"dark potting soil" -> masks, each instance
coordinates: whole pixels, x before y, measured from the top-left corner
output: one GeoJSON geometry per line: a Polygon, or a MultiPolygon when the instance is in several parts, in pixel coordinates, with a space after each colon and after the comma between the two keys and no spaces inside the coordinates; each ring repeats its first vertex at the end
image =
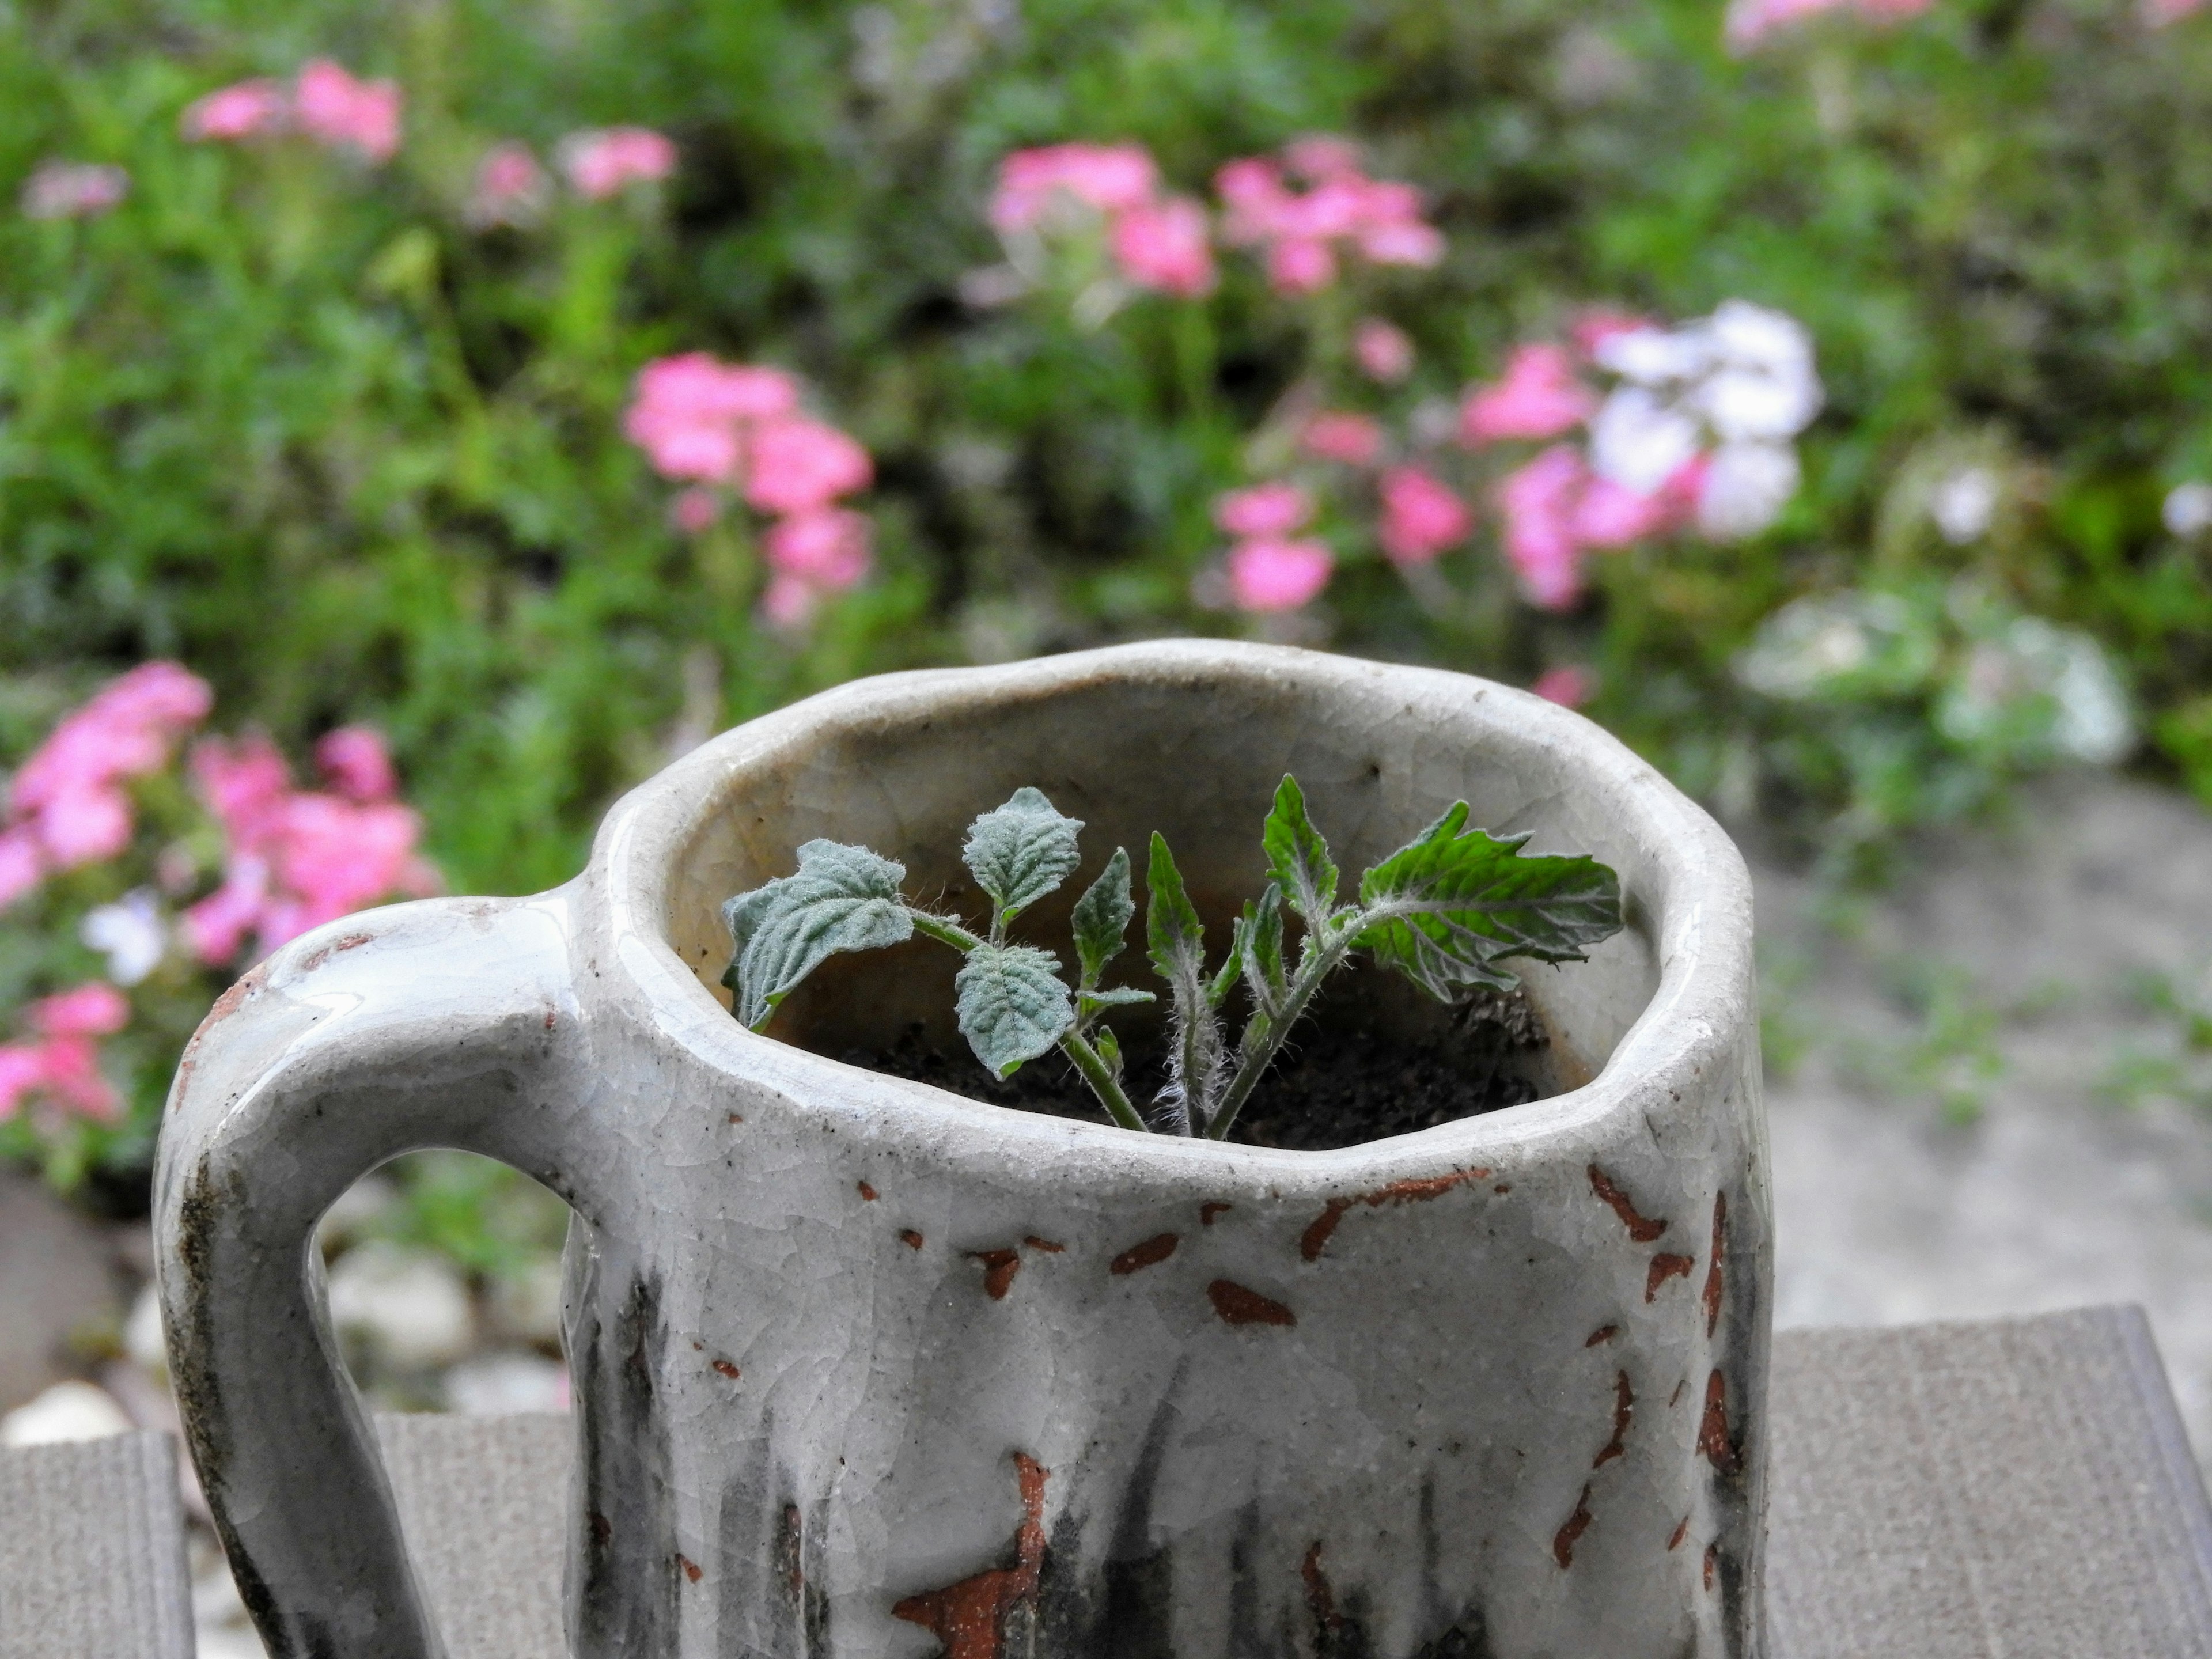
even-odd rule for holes
{"type": "MultiPolygon", "coordinates": [[[[1412,1042],[1364,1025],[1301,1028],[1257,1085],[1230,1133],[1233,1141],[1294,1150],[1332,1150],[1405,1133],[1534,1100],[1540,1091],[1512,1066],[1515,1060],[1548,1046],[1540,1018],[1518,992],[1503,997],[1481,994],[1456,1012],[1454,1031],[1439,1039],[1412,1042]]],[[[947,1054],[917,1025],[908,1029],[889,1049],[849,1049],[838,1059],[996,1105],[1091,1121],[1103,1121],[1103,1112],[1067,1060],[1056,1050],[1028,1063],[1010,1079],[994,1080],[963,1047],[947,1054]]],[[[1166,1079],[1164,1049],[1133,1049],[1124,1086],[1143,1111],[1166,1079]]]]}

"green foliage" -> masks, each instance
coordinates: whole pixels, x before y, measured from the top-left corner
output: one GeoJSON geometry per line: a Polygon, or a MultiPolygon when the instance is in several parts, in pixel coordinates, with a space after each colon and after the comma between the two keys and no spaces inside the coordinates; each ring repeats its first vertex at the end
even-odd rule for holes
{"type": "Polygon", "coordinates": [[[1049,1050],[1074,1024],[1075,1013],[1068,987],[1058,977],[1058,960],[1051,953],[1030,946],[1007,946],[984,943],[970,951],[955,979],[958,1025],[978,1059],[996,1078],[1007,1078],[1024,1063],[1049,1050]]]}
{"type": "Polygon", "coordinates": [[[1358,903],[1331,908],[1337,873],[1294,778],[1285,775],[1262,834],[1277,866],[1308,894],[1304,947],[1294,975],[1284,963],[1282,887],[1272,879],[1235,921],[1231,946],[1209,977],[1203,924],[1163,834],[1151,835],[1147,914],[1148,956],[1170,995],[1166,1080],[1148,1126],[1121,1089],[1122,1050],[1112,1030],[1092,1023],[1109,1007],[1155,1000],[1149,993],[1097,987],[1133,915],[1126,849],[1118,848],[1072,915],[1081,971],[1073,994],[1051,953],[1001,941],[1009,893],[1029,903],[1056,889],[1077,865],[1077,822],[1060,816],[1039,790],[1028,787],[969,826],[967,859],[993,902],[991,938],[980,938],[957,920],[908,906],[896,892],[903,868],[866,849],[815,841],[800,848],[800,872],[732,897],[724,906],[736,951],[727,975],[736,1015],[758,1030],[775,1001],[836,950],[871,947],[839,942],[879,924],[875,906],[897,908],[896,943],[917,930],[965,955],[956,981],[957,1022],[977,1059],[1000,1079],[1057,1044],[1121,1127],[1221,1138],[1328,975],[1362,949],[1449,1003],[1475,989],[1513,990],[1518,983],[1500,960],[1573,961],[1622,926],[1617,877],[1589,856],[1526,856],[1526,835],[1500,840],[1465,826],[1468,807],[1457,802],[1416,840],[1364,874],[1358,903]],[[1240,981],[1252,1007],[1231,1062],[1218,1013],[1240,981]],[[870,920],[854,925],[854,896],[863,890],[870,920]]]}
{"type": "Polygon", "coordinates": [[[1528,835],[1497,838],[1466,827],[1468,805],[1458,802],[1413,842],[1365,873],[1359,890],[1368,920],[1353,941],[1385,965],[1396,967],[1442,1000],[1453,1001],[1469,987],[1510,991],[1518,981],[1495,963],[1511,956],[1552,962],[1583,960],[1583,948],[1619,930],[1619,882],[1612,871],[1589,857],[1530,857],[1520,852],[1528,835]]]}
{"type": "Polygon", "coordinates": [[[737,947],[726,981],[736,994],[736,1011],[742,1022],[757,1030],[787,994],[831,954],[886,947],[908,939],[914,929],[898,891],[905,867],[862,849],[817,839],[799,847],[798,872],[728,901],[723,916],[737,947]]]}
{"type": "Polygon", "coordinates": [[[1059,815],[1039,790],[1024,787],[1001,808],[979,817],[971,826],[963,854],[963,860],[994,904],[991,927],[995,938],[1021,910],[1056,890],[1079,865],[1078,836],[1083,823],[1059,815]]]}

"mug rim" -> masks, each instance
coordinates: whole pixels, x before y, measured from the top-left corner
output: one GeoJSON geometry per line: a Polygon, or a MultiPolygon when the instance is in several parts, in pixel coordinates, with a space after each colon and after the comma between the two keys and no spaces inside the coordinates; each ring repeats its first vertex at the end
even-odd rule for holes
{"type": "Polygon", "coordinates": [[[1586,1139],[1613,1118],[1704,1094],[1735,1056],[1753,999],[1750,879],[1738,848],[1709,815],[1607,731],[1564,707],[1480,677],[1280,646],[1186,638],[1113,646],[993,666],[908,671],[849,681],[729,730],[672,763],[619,800],[604,818],[581,883],[598,888],[609,957],[654,1027],[712,1070],[860,1120],[879,1136],[913,1136],[943,1151],[1068,1161],[1126,1177],[1134,1168],[1217,1183],[1239,1168],[1272,1188],[1330,1185],[1348,1172],[1504,1160],[1560,1139],[1586,1139]],[[1316,690],[1388,679],[1413,682],[1423,693],[1489,700],[1532,744],[1568,757],[1607,807],[1637,820],[1638,841],[1662,878],[1650,898],[1658,981],[1594,1078],[1571,1091],[1423,1129],[1326,1152],[1133,1133],[1106,1121],[1050,1116],[1000,1106],[822,1056],[740,1027],[674,949],[666,926],[674,872],[732,777],[811,738],[824,724],[894,719],[897,710],[958,701],[972,709],[1048,697],[1109,678],[1155,680],[1198,672],[1261,682],[1295,679],[1316,690]]]}

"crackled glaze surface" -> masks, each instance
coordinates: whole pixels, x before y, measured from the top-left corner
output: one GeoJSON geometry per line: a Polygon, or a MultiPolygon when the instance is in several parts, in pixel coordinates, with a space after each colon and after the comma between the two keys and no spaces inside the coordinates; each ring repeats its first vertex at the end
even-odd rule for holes
{"type": "Polygon", "coordinates": [[[194,1453],[258,1623],[278,1656],[434,1654],[356,1403],[338,1373],[308,1240],[319,1214],[364,1169],[407,1147],[461,1146],[513,1162],[570,1200],[567,1334],[579,1400],[568,1616],[578,1655],[778,1659],[1476,1659],[1476,1656],[1757,1656],[1770,1240],[1745,875],[1733,847],[1695,807],[1596,727],[1522,694],[1466,678],[1273,648],[1180,641],[859,683],[725,735],[623,801],[576,883],[534,900],[429,902],[357,916],[288,947],[223,1000],[183,1062],[163,1141],[157,1216],[174,1368],[194,1453]],[[1255,827],[1281,773],[1294,770],[1347,868],[1373,860],[1462,795],[1490,829],[1534,830],[1536,850],[1592,850],[1621,872],[1631,926],[1584,964],[1529,973],[1566,1091],[1528,1106],[1332,1153],[1196,1144],[1000,1110],[817,1054],[940,1011],[948,964],[915,949],[847,963],[787,1003],[774,1038],[745,1033],[723,1011],[719,900],[787,867],[798,841],[826,833],[907,860],[915,891],[957,889],[966,819],[1026,782],[1089,824],[1076,891],[1116,845],[1165,829],[1212,921],[1259,881],[1255,827]]]}

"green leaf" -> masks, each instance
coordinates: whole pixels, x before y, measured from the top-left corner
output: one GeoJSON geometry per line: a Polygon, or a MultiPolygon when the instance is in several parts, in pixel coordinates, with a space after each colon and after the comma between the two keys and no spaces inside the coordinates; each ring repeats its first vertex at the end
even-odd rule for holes
{"type": "Polygon", "coordinates": [[[1257,900],[1247,902],[1239,930],[1238,945],[1243,965],[1243,976],[1257,1008],[1271,1016],[1279,1011],[1288,988],[1282,950],[1284,932],[1280,887],[1271,880],[1257,900]]]}
{"type": "Polygon", "coordinates": [[[978,817],[969,827],[963,854],[965,863],[994,902],[994,927],[1060,886],[1079,863],[1077,838],[1083,823],[1061,816],[1037,788],[1020,787],[1002,807],[978,817]]]}
{"type": "Polygon", "coordinates": [[[1308,819],[1302,792],[1293,775],[1286,774],[1278,788],[1272,810],[1263,828],[1263,843],[1274,878],[1291,904],[1311,927],[1317,927],[1334,908],[1338,874],[1324,838],[1308,819]]]}
{"type": "Polygon", "coordinates": [[[1147,934],[1149,954],[1157,971],[1169,984],[1173,1001],[1169,1081],[1159,1097],[1188,1124],[1202,1130],[1221,1084],[1222,1045],[1204,971],[1204,929],[1164,836],[1156,831],[1152,837],[1148,882],[1147,934]]]}
{"type": "Polygon", "coordinates": [[[1125,848],[1118,848],[1104,870],[1078,901],[1073,911],[1073,929],[1081,969],[1081,982],[1085,988],[1097,985],[1105,968],[1122,951],[1127,927],[1135,912],[1131,890],[1130,862],[1125,848]]]}
{"type": "Polygon", "coordinates": [[[866,849],[817,839],[799,847],[798,872],[729,899],[722,911],[736,948],[725,982],[734,991],[733,1013],[749,1028],[759,1030],[781,1000],[828,957],[837,952],[880,948],[906,941],[914,929],[899,893],[904,866],[866,849]]]}
{"type": "Polygon", "coordinates": [[[1093,1040],[1093,1047],[1111,1075],[1118,1080],[1122,1073],[1123,1059],[1118,1040],[1109,1028],[1101,1028],[1093,1040]]]}
{"type": "Polygon", "coordinates": [[[1074,1023],[1070,989],[1058,975],[1057,957],[1036,947],[984,945],[970,951],[955,980],[958,1024],[979,1060],[998,1078],[1007,1078],[1024,1063],[1048,1050],[1074,1023]]]}
{"type": "Polygon", "coordinates": [[[1616,933],[1621,925],[1619,885],[1614,872],[1589,856],[1525,856],[1519,852],[1528,835],[1496,839],[1480,830],[1464,830],[1468,807],[1456,803],[1415,841],[1365,873],[1360,887],[1365,924],[1353,942],[1447,1001],[1471,985],[1510,990],[1518,981],[1495,963],[1513,956],[1553,962],[1583,959],[1585,947],[1616,933]]]}
{"type": "Polygon", "coordinates": [[[1112,1006],[1148,1004],[1157,1001],[1155,994],[1131,988],[1096,988],[1079,993],[1086,1014],[1091,1011],[1112,1006]]]}

